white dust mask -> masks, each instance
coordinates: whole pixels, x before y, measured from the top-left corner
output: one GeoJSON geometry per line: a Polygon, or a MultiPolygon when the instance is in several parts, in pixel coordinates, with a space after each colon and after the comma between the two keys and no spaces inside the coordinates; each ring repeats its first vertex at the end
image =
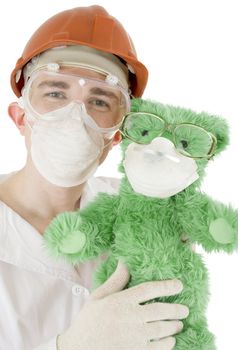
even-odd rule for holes
{"type": "MultiPolygon", "coordinates": [[[[95,172],[99,164],[99,160],[105,146],[103,136],[98,130],[95,124],[95,131],[92,127],[95,123],[87,113],[83,105],[76,102],[73,102],[64,107],[42,115],[34,122],[32,128],[31,141],[31,154],[33,162],[40,174],[51,183],[61,187],[72,187],[83,183],[95,172]],[[87,120],[91,124],[89,127],[87,120]]],[[[26,117],[28,121],[32,121],[32,116],[26,112],[26,117]]]]}
{"type": "Polygon", "coordinates": [[[172,142],[165,138],[161,137],[157,137],[148,145],[140,145],[135,143],[131,143],[126,150],[124,163],[123,163],[127,177],[134,191],[141,194],[152,197],[167,198],[178,193],[186,188],[199,178],[197,171],[197,165],[194,159],[185,156],[179,153],[175,148],[172,142]]]}

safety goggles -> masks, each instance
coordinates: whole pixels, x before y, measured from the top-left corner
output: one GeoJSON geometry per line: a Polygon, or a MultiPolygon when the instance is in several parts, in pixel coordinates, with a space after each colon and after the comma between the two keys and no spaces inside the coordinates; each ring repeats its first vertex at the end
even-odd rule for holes
{"type": "Polygon", "coordinates": [[[214,135],[203,128],[194,124],[187,123],[173,124],[169,124],[161,117],[153,114],[141,112],[131,112],[125,117],[121,127],[120,128],[122,134],[127,138],[138,144],[149,144],[155,137],[161,136],[167,132],[172,135],[172,140],[177,150],[182,154],[188,157],[195,158],[211,158],[214,154],[217,142],[216,138],[214,135]]]}
{"type": "Polygon", "coordinates": [[[25,108],[29,110],[33,116],[37,119],[43,115],[50,112],[64,107],[75,101],[83,104],[87,112],[100,128],[112,128],[121,125],[122,119],[130,111],[130,98],[128,92],[117,84],[113,77],[107,76],[104,80],[61,72],[41,71],[32,74],[25,87],[23,92],[23,96],[25,108]]]}

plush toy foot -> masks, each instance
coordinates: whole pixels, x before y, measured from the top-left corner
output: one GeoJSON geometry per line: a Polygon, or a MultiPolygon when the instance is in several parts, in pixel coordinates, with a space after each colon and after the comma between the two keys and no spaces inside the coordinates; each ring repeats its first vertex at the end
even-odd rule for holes
{"type": "Polygon", "coordinates": [[[85,245],[86,241],[86,237],[84,233],[80,231],[72,231],[74,232],[70,232],[69,235],[62,240],[60,245],[59,248],[62,253],[70,254],[74,254],[81,251],[82,249],[85,245]]]}
{"type": "Polygon", "coordinates": [[[180,334],[176,335],[176,343],[175,350],[215,350],[217,349],[215,343],[213,334],[208,331],[209,330],[203,329],[199,329],[189,328],[186,330],[181,332],[180,334]]]}
{"type": "Polygon", "coordinates": [[[82,250],[86,243],[86,235],[79,229],[81,222],[80,216],[76,211],[71,213],[64,213],[60,214],[54,219],[52,221],[45,231],[44,238],[45,244],[50,250],[52,254],[57,257],[67,255],[78,253],[82,250]]]}

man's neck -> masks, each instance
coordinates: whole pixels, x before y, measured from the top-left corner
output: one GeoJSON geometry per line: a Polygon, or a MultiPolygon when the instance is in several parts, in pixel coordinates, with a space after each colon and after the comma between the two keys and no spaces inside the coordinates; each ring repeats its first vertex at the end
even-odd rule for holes
{"type": "Polygon", "coordinates": [[[65,211],[73,211],[80,207],[80,200],[83,190],[84,184],[69,188],[62,188],[49,183],[39,174],[33,166],[27,165],[25,167],[11,176],[0,185],[0,199],[7,205],[21,216],[42,234],[44,230],[49,223],[56,215],[65,211]]]}

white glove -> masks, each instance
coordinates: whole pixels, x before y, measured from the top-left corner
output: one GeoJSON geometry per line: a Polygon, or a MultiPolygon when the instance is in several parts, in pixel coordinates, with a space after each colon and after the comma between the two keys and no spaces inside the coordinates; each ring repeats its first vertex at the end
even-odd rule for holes
{"type": "Polygon", "coordinates": [[[65,333],[58,336],[57,341],[57,350],[147,350],[151,349],[164,350],[170,350],[174,348],[175,342],[173,335],[181,331],[183,327],[183,323],[177,320],[187,317],[189,312],[187,306],[176,304],[157,303],[141,305],[139,304],[158,297],[175,295],[182,291],[182,283],[178,280],[147,282],[128,289],[122,290],[128,282],[130,276],[127,269],[122,263],[118,263],[117,269],[114,273],[105,283],[92,293],[90,299],[83,308],[78,317],[65,333]]]}

